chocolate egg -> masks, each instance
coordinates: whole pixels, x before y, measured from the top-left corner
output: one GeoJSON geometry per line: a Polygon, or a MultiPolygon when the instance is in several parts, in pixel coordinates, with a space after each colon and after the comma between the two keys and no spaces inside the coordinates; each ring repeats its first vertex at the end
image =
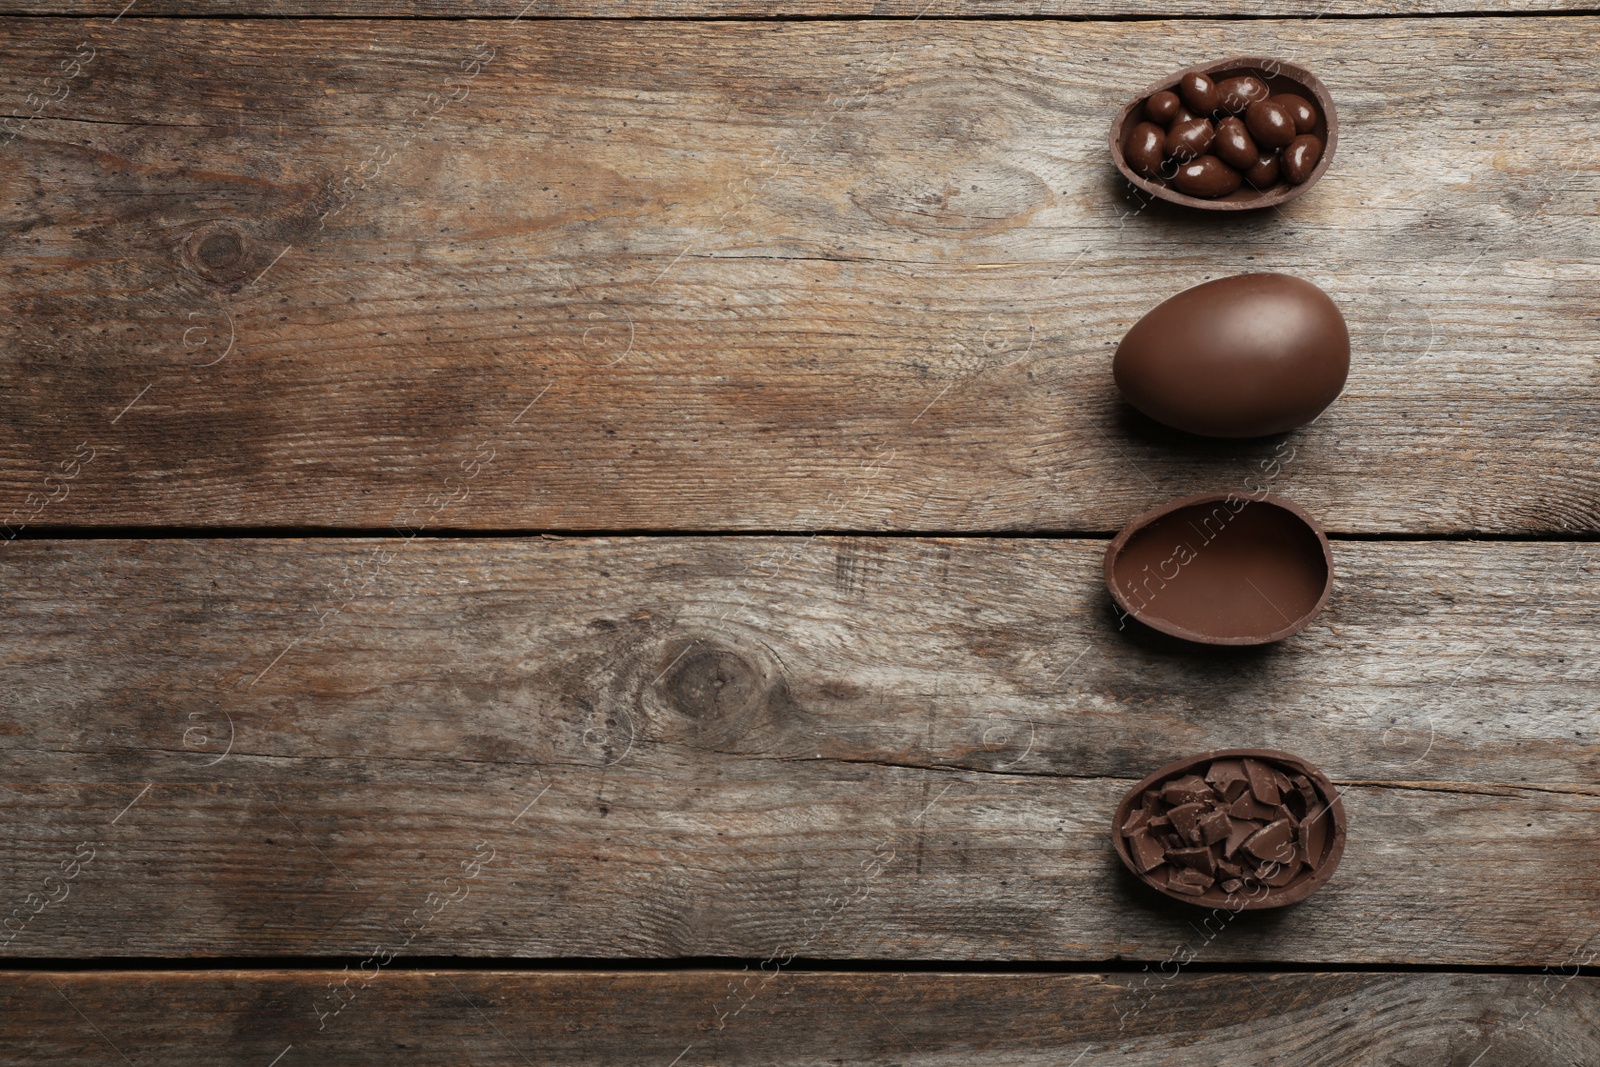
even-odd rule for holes
{"type": "Polygon", "coordinates": [[[1290,753],[1268,749],[1230,749],[1202,753],[1158,768],[1132,788],[1115,810],[1111,830],[1114,848],[1124,865],[1141,881],[1173,899],[1210,909],[1222,907],[1231,912],[1265,909],[1299,903],[1325,884],[1337,868],[1347,841],[1347,819],[1336,787],[1317,767],[1290,753]]]}
{"type": "Polygon", "coordinates": [[[1347,379],[1350,358],[1349,333],[1339,309],[1321,289],[1303,280],[1274,272],[1224,277],[1184,290],[1151,310],[1126,333],[1113,356],[1113,373],[1120,392],[1135,408],[1159,422],[1192,434],[1243,439],[1283,432],[1310,422],[1337,398],[1347,379]]]}
{"type": "Polygon", "coordinates": [[[1290,501],[1254,485],[1250,491],[1204,494],[1183,498],[1135,517],[1110,543],[1104,561],[1104,579],[1122,616],[1172,636],[1202,644],[1240,646],[1272,643],[1299,632],[1319,614],[1331,591],[1333,574],[1330,544],[1317,522],[1290,501]]]}
{"type": "MultiPolygon", "coordinates": [[[[1236,57],[1186,68],[1150,85],[1123,106],[1112,121],[1109,140],[1112,160],[1136,191],[1180,205],[1212,211],[1242,211],[1280,205],[1300,195],[1316,183],[1333,162],[1338,122],[1332,98],[1317,77],[1299,66],[1265,57],[1236,57]],[[1263,91],[1274,106],[1263,113],[1269,137],[1281,140],[1284,117],[1291,133],[1315,135],[1323,149],[1318,156],[1301,149],[1296,161],[1311,164],[1308,170],[1295,170],[1304,180],[1291,182],[1280,165],[1269,181],[1245,178],[1229,191],[1221,192],[1224,170],[1181,172],[1169,163],[1153,177],[1126,157],[1132,129],[1140,122],[1154,120],[1168,130],[1191,118],[1226,119],[1231,109],[1241,109],[1240,120],[1248,126],[1248,104],[1261,102],[1263,91]],[[1168,114],[1175,96],[1181,101],[1166,122],[1158,118],[1168,114]],[[1194,103],[1183,106],[1185,90],[1194,103]],[[1189,191],[1204,186],[1206,194],[1189,191]],[[1300,128],[1309,120],[1310,130],[1300,128]]],[[[1204,158],[1204,152],[1174,145],[1163,149],[1181,162],[1204,158]]],[[[1252,131],[1251,140],[1264,154],[1274,149],[1252,131]]],[[[1256,179],[1265,179],[1270,168],[1259,168],[1256,179]]],[[[1251,168],[1230,162],[1230,170],[1245,171],[1251,168]]],[[[1209,153],[1222,157],[1220,149],[1213,143],[1209,153]]]]}

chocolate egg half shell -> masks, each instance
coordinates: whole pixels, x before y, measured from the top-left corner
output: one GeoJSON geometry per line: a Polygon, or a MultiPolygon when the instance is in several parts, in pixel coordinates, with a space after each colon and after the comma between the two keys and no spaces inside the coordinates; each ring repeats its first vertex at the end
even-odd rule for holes
{"type": "Polygon", "coordinates": [[[1300,66],[1267,57],[1235,57],[1188,67],[1146,87],[1121,108],[1110,125],[1110,150],[1114,164],[1133,187],[1159,199],[1202,210],[1228,212],[1278,206],[1299,196],[1316,183],[1331,165],[1337,147],[1339,122],[1332,97],[1318,78],[1300,66]],[[1153,174],[1139,173],[1127,158],[1126,148],[1132,128],[1141,121],[1166,121],[1155,116],[1169,114],[1167,96],[1189,89],[1198,90],[1203,80],[1213,86],[1220,105],[1213,110],[1196,110],[1186,96],[1183,111],[1196,117],[1220,120],[1231,114],[1243,114],[1264,88],[1268,97],[1289,108],[1298,133],[1310,135],[1316,139],[1317,152],[1302,148],[1298,156],[1307,166],[1292,180],[1279,180],[1281,168],[1261,171],[1256,184],[1246,182],[1226,189],[1206,188],[1197,196],[1178,187],[1171,171],[1153,174]],[[1147,104],[1153,96],[1161,99],[1153,111],[1147,104]]]}
{"type": "Polygon", "coordinates": [[[1120,392],[1134,407],[1159,422],[1193,434],[1233,438],[1264,436],[1289,430],[1313,420],[1340,394],[1347,380],[1350,362],[1349,332],[1334,301],[1312,283],[1285,274],[1257,273],[1220,278],[1182,291],[1148,312],[1125,334],[1113,358],[1113,375],[1120,392]]]}
{"type": "Polygon", "coordinates": [[[1124,798],[1113,816],[1112,839],[1119,858],[1139,880],[1171,898],[1206,908],[1224,907],[1231,911],[1258,910],[1298,903],[1326,883],[1341,859],[1347,836],[1346,816],[1333,783],[1316,767],[1290,753],[1267,749],[1236,749],[1207,752],[1168,764],[1141,780],[1124,798]]]}
{"type": "Polygon", "coordinates": [[[1297,634],[1319,615],[1332,589],[1333,570],[1330,545],[1319,524],[1291,501],[1272,493],[1205,493],[1180,499],[1136,517],[1110,543],[1104,561],[1104,578],[1114,601],[1124,614],[1162,633],[1201,644],[1239,646],[1267,644],[1297,634]]]}

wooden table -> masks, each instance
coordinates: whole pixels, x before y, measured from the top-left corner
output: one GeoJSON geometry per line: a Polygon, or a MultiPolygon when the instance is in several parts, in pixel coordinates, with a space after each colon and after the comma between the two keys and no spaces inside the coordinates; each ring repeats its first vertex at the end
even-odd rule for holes
{"type": "Polygon", "coordinates": [[[1583,0],[1179,0],[1155,18],[1127,0],[550,0],[3,0],[4,330],[0,417],[3,585],[0,1062],[35,1064],[810,1063],[1600,1065],[1600,369],[1600,168],[1594,148],[1600,25],[1583,0]],[[1296,273],[1329,290],[1347,314],[1356,354],[1348,391],[1316,424],[1278,441],[1198,442],[1148,424],[1116,399],[1108,362],[1121,333],[1157,300],[1205,279],[1259,268],[1296,273]],[[1183,754],[1252,744],[1296,751],[1344,787],[1351,841],[1335,879],[1301,907],[1227,919],[1164,905],[1121,872],[1108,845],[1109,812],[1135,779],[1183,754]],[[1132,515],[1178,494],[1243,485],[1286,454],[1274,486],[1320,517],[1335,541],[1335,596],[1310,630],[1267,650],[1204,653],[1119,630],[1098,570],[1107,538],[1132,515]],[[1105,153],[1108,118],[1137,87],[1191,62],[1234,54],[1282,56],[1320,74],[1344,119],[1336,164],[1307,196],[1249,219],[1200,216],[1132,197],[1105,153]]]}

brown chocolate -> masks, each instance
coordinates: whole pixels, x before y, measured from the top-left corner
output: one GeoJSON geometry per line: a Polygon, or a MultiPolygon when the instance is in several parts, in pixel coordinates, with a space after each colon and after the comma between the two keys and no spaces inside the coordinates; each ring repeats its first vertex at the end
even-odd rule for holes
{"type": "Polygon", "coordinates": [[[1259,100],[1249,106],[1245,114],[1245,123],[1252,137],[1263,149],[1287,147],[1297,136],[1294,119],[1288,108],[1272,100],[1259,100]]]}
{"type": "Polygon", "coordinates": [[[1270,91],[1267,85],[1259,78],[1252,75],[1246,75],[1238,77],[1229,78],[1217,84],[1222,109],[1234,115],[1244,111],[1254,102],[1268,98],[1270,91]]]}
{"type": "Polygon", "coordinates": [[[1210,150],[1215,136],[1215,129],[1209,120],[1202,118],[1193,118],[1185,120],[1176,121],[1168,128],[1163,145],[1164,155],[1184,164],[1210,150]]]}
{"type": "Polygon", "coordinates": [[[1269,806],[1257,800],[1251,794],[1246,794],[1233,801],[1227,809],[1229,814],[1236,819],[1253,820],[1261,821],[1263,825],[1278,818],[1277,806],[1269,806]]]}
{"type": "Polygon", "coordinates": [[[1218,493],[1184,498],[1133,519],[1112,542],[1105,557],[1104,575],[1115,604],[1127,615],[1156,630],[1188,641],[1216,645],[1259,645],[1281,640],[1308,626],[1324,606],[1332,586],[1331,551],[1325,535],[1312,519],[1287,499],[1264,493],[1260,498],[1218,493]]]}
{"type": "Polygon", "coordinates": [[[1114,162],[1137,188],[1174,203],[1216,210],[1239,210],[1272,206],[1294,198],[1315,182],[1331,162],[1336,145],[1337,119],[1331,98],[1318,80],[1302,68],[1269,58],[1243,57],[1193,66],[1153,85],[1122,108],[1112,125],[1111,149],[1114,162]],[[1164,129],[1163,161],[1152,165],[1148,130],[1133,138],[1133,128],[1144,121],[1164,129]],[[1295,151],[1295,172],[1291,179],[1284,157],[1297,134],[1316,136],[1315,153],[1308,143],[1295,151]],[[1205,135],[1198,125],[1188,125],[1183,136],[1174,136],[1175,127],[1216,119],[1218,123],[1208,148],[1198,147],[1205,135]],[[1240,129],[1221,127],[1234,115],[1241,116],[1240,129]],[[1240,133],[1258,150],[1248,158],[1240,133]],[[1249,128],[1251,111],[1262,133],[1249,128]]]}
{"type": "Polygon", "coordinates": [[[1286,752],[1256,749],[1209,752],[1170,764],[1147,776],[1125,796],[1113,818],[1113,843],[1124,864],[1145,883],[1173,898],[1207,907],[1226,906],[1233,910],[1271,908],[1299,902],[1320,887],[1334,871],[1342,855],[1346,834],[1345,816],[1334,785],[1314,767],[1286,752]],[[1222,789],[1243,784],[1247,790],[1235,798],[1270,810],[1276,808],[1254,794],[1247,767],[1259,768],[1254,782],[1270,793],[1280,777],[1286,787],[1276,790],[1302,800],[1298,787],[1302,779],[1315,799],[1312,815],[1301,821],[1282,816],[1266,822],[1233,817],[1222,789]],[[1200,839],[1190,842],[1171,832],[1162,839],[1145,824],[1125,832],[1136,813],[1195,829],[1200,839]],[[1169,794],[1184,803],[1168,805],[1169,786],[1177,786],[1169,794]],[[1227,836],[1217,836],[1225,824],[1227,836]]]}
{"type": "Polygon", "coordinates": [[[1171,122],[1182,105],[1179,96],[1171,91],[1161,91],[1150,96],[1145,102],[1144,109],[1146,117],[1153,123],[1165,125],[1171,122]]]}
{"type": "Polygon", "coordinates": [[[1244,771],[1249,781],[1251,793],[1260,804],[1273,807],[1279,804],[1281,797],[1272,769],[1255,760],[1247,759],[1242,761],[1244,771]]]}
{"type": "Polygon", "coordinates": [[[1178,166],[1171,179],[1172,186],[1192,196],[1207,198],[1224,196],[1239,188],[1242,183],[1242,175],[1215,155],[1202,155],[1178,166]]]}
{"type": "Polygon", "coordinates": [[[1207,783],[1211,785],[1222,795],[1224,800],[1231,802],[1239,797],[1248,787],[1248,779],[1242,761],[1220,760],[1212,764],[1206,776],[1207,783]]]}
{"type": "Polygon", "coordinates": [[[1177,81],[1178,92],[1184,102],[1193,113],[1204,116],[1209,115],[1219,107],[1221,102],[1216,86],[1211,77],[1204,73],[1196,70],[1190,70],[1182,75],[1177,81]]]}
{"type": "Polygon", "coordinates": [[[1218,123],[1212,150],[1223,161],[1238,170],[1247,170],[1255,165],[1261,154],[1243,122],[1236,117],[1229,117],[1218,123]]]}
{"type": "Polygon", "coordinates": [[[1318,116],[1315,110],[1305,98],[1296,94],[1286,93],[1273,96],[1270,99],[1288,109],[1293,119],[1297,133],[1310,133],[1316,128],[1318,116]]]}
{"type": "MultiPolygon", "coordinates": [[[[1121,394],[1144,414],[1176,429],[1207,436],[1251,437],[1271,435],[1304,425],[1320,414],[1343,391],[1350,365],[1350,333],[1336,304],[1314,284],[1285,274],[1259,273],[1223,277],[1180,292],[1147,312],[1124,336],[1113,357],[1113,374],[1121,394]]],[[[1206,156],[1180,169],[1202,165],[1206,156]]]]}
{"type": "Polygon", "coordinates": [[[1300,185],[1310,180],[1322,155],[1321,141],[1313,134],[1303,134],[1294,138],[1284,150],[1282,160],[1282,167],[1285,179],[1295,185],[1300,185]]]}
{"type": "Polygon", "coordinates": [[[1125,152],[1129,163],[1146,177],[1159,177],[1163,163],[1166,132],[1154,123],[1144,122],[1136,125],[1130,133],[1125,152]]]}
{"type": "Polygon", "coordinates": [[[1281,166],[1279,156],[1275,153],[1261,155],[1256,162],[1245,171],[1245,181],[1254,188],[1262,190],[1270,189],[1280,180],[1281,166]]]}

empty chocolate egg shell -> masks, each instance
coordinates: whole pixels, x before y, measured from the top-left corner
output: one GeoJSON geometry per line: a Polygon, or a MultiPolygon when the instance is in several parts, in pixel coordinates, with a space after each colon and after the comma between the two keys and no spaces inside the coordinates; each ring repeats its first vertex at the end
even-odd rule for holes
{"type": "Polygon", "coordinates": [[[1332,553],[1326,536],[1316,521],[1288,499],[1269,493],[1218,492],[1185,497],[1135,517],[1110,543],[1104,561],[1104,576],[1113,600],[1124,615],[1167,635],[1202,644],[1233,646],[1261,645],[1281,640],[1301,631],[1320,613],[1332,589],[1332,553]]]}

